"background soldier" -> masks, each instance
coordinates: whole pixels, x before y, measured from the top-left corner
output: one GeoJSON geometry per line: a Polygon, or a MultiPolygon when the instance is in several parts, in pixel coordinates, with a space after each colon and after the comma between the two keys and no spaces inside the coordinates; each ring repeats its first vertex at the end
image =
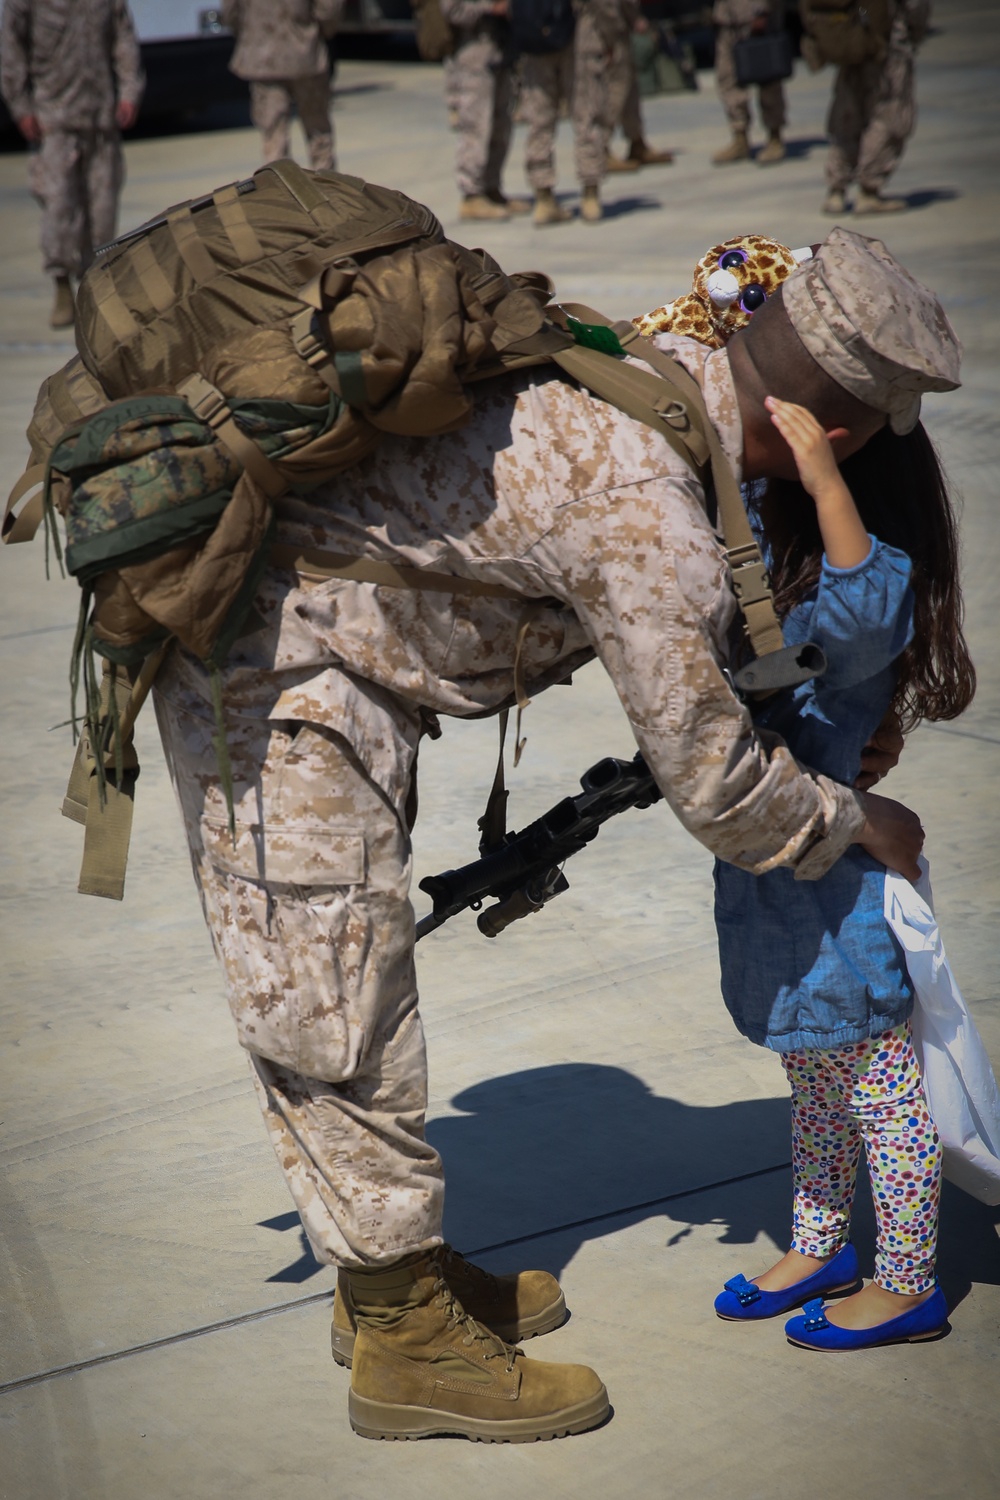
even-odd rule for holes
{"type": "Polygon", "coordinates": [[[135,124],[144,85],[139,49],[126,0],[5,0],[0,41],[0,87],[9,110],[23,136],[38,149],[29,166],[29,182],[42,207],[41,242],[44,269],[56,282],[50,325],[55,328],[70,326],[75,316],[71,278],[79,278],[93,259],[94,249],[115,237],[118,204],[124,177],[124,162],[119,131],[135,124]]]}
{"type": "Polygon", "coordinates": [[[620,125],[629,148],[623,160],[608,152],[607,171],[634,171],[644,165],[665,165],[673,162],[673,153],[668,150],[657,150],[647,142],[642,118],[638,79],[632,48],[632,32],[649,31],[649,22],[641,13],[640,0],[618,0],[617,8],[621,21],[613,49],[608,72],[609,104],[612,132],[620,125]]]}
{"type": "Polygon", "coordinates": [[[462,198],[460,216],[464,219],[491,220],[508,218],[511,212],[528,211],[529,204],[507,199],[500,185],[510,143],[513,117],[513,58],[510,50],[506,0],[441,0],[441,13],[456,31],[456,45],[450,81],[457,115],[457,181],[462,198]]]}
{"type": "MultiPolygon", "coordinates": [[[[755,34],[784,28],[785,0],[714,0],[713,21],[716,29],[715,66],[717,86],[732,132],[731,144],[712,155],[712,162],[718,166],[751,158],[749,141],[750,109],[750,91],[737,83],[733,48],[737,41],[755,34]]],[[[758,103],[762,121],[770,139],[757,156],[758,165],[767,165],[781,161],[786,154],[781,132],[787,119],[783,82],[776,81],[758,87],[758,103]]]]}
{"type": "Polygon", "coordinates": [[[882,188],[898,164],[915,124],[914,61],[916,49],[926,35],[930,17],[930,0],[890,0],[890,30],[883,52],[858,65],[838,68],[827,126],[832,141],[826,167],[828,191],[823,207],[825,212],[837,216],[845,212],[847,187],[856,180],[855,214],[901,211],[908,206],[902,197],[882,197],[882,188]]]}
{"type": "Polygon", "coordinates": [[[224,23],[238,40],[229,67],[235,75],[250,82],[252,121],[261,133],[264,163],[290,155],[290,124],[293,106],[297,111],[307,138],[310,166],[321,171],[335,168],[334,132],[330,111],[330,61],[326,40],[334,35],[343,7],[343,0],[223,0],[221,11],[224,23]]]}

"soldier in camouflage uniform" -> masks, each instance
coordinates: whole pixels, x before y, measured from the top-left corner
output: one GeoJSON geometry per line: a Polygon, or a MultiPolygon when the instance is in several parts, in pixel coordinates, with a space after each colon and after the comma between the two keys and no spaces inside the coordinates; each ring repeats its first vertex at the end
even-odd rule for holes
{"type": "Polygon", "coordinates": [[[222,0],[221,11],[223,22],[238,38],[229,66],[233,74],[250,82],[252,120],[262,136],[262,159],[267,163],[290,155],[290,126],[293,109],[297,110],[307,141],[310,165],[319,171],[335,168],[334,132],[330,111],[330,62],[326,41],[334,35],[343,7],[343,0],[222,0]]]}
{"type": "Polygon", "coordinates": [[[826,167],[828,190],[823,212],[838,216],[846,210],[846,190],[856,181],[855,214],[901,211],[907,207],[905,198],[883,196],[882,189],[898,164],[915,124],[914,63],[916,49],[926,34],[930,18],[930,0],[891,0],[891,29],[884,53],[856,66],[838,68],[827,126],[832,141],[826,167]]]}
{"type": "Polygon", "coordinates": [[[29,168],[30,184],[42,207],[41,246],[45,272],[55,280],[55,298],[50,321],[53,328],[72,326],[74,315],[72,278],[79,278],[92,260],[95,248],[114,238],[124,167],[119,131],[135,124],[144,86],[139,49],[126,0],[5,0],[0,41],[0,85],[6,105],[22,134],[37,149],[29,168]]]}
{"type": "MultiPolygon", "coordinates": [[[[800,768],[777,738],[762,739],[723,673],[740,630],[730,576],[697,479],[662,436],[550,371],[523,370],[482,386],[470,425],[437,438],[383,437],[376,451],[334,482],[279,502],[279,539],[285,550],[265,574],[256,601],[262,625],[238,642],[222,673],[236,820],[233,840],[211,740],[216,729],[210,680],[198,660],[175,651],[157,683],[157,713],[206,912],[268,1129],[316,1256],[340,1267],[333,1345],[342,1363],[352,1359],[351,1422],[370,1437],[455,1432],[496,1439],[555,1435],[595,1425],[608,1411],[605,1389],[591,1370],[527,1359],[487,1331],[515,1340],[554,1327],[565,1311],[557,1284],[542,1272],[492,1279],[442,1246],[442,1162],[425,1138],[426,1064],[414,973],[410,840],[418,743],[442,713],[461,718],[496,712],[512,698],[516,659],[533,693],[598,655],[612,678],[637,741],[673,812],[716,855],[754,872],[783,866],[805,881],[821,877],[851,842],[912,876],[923,835],[914,813],[800,768]],[[391,587],[324,576],[315,547],[451,575],[459,592],[391,587]]],[[[659,338],[700,383],[709,415],[737,479],[794,475],[794,461],[764,407],[765,394],[790,395],[821,418],[841,458],[858,449],[886,421],[914,420],[921,390],[953,388],[958,345],[938,303],[874,242],[835,228],[816,259],[790,277],[807,276],[792,322],[779,290],[723,350],[670,334],[659,338]]]]}
{"type": "Polygon", "coordinates": [[[486,220],[507,219],[510,214],[528,210],[529,204],[508,199],[501,189],[502,173],[511,140],[514,101],[513,58],[509,45],[506,0],[441,0],[442,14],[455,30],[456,44],[450,82],[458,119],[457,182],[462,197],[460,215],[463,219],[486,220]]]}
{"type": "Polygon", "coordinates": [[[655,149],[646,139],[642,116],[637,73],[632,50],[632,32],[648,31],[650,22],[642,15],[639,0],[618,0],[617,9],[619,21],[608,71],[609,112],[612,123],[612,134],[619,125],[629,146],[624,159],[609,153],[607,163],[608,171],[634,171],[645,165],[663,165],[673,163],[672,151],[655,149]]]}
{"type": "MultiPolygon", "coordinates": [[[[738,40],[766,31],[783,29],[786,0],[714,0],[712,16],[715,27],[715,67],[717,86],[732,132],[732,142],[713,155],[713,164],[722,165],[751,158],[749,139],[750,113],[750,91],[737,83],[733,48],[738,40]]],[[[758,104],[763,124],[768,133],[768,141],[756,157],[758,165],[769,165],[780,161],[786,156],[782,133],[786,120],[784,87],[781,81],[758,86],[758,104]]]]}

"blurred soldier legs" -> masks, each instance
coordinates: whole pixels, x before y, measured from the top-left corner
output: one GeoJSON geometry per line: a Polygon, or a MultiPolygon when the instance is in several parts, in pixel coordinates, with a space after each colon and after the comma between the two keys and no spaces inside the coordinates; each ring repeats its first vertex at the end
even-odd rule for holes
{"type": "Polygon", "coordinates": [[[513,99],[512,71],[499,45],[491,37],[479,35],[464,43],[455,55],[454,97],[458,115],[457,182],[464,201],[462,211],[464,217],[508,217],[502,202],[501,178],[511,139],[513,99]]]}
{"type": "MultiPolygon", "coordinates": [[[[250,1053],[251,1069],[269,1134],[315,1254],[321,1261],[350,1266],[374,1265],[441,1244],[443,1181],[440,1157],[425,1141],[426,1062],[413,965],[414,923],[408,896],[412,860],[405,811],[387,796],[340,736],[325,727],[268,720],[225,710],[237,816],[235,848],[218,789],[211,705],[186,673],[181,687],[169,667],[156,705],[167,761],[184,818],[195,873],[241,1043],[250,1053]]],[[[407,787],[409,766],[386,763],[395,752],[379,747],[384,782],[407,787]]]]}
{"type": "Polygon", "coordinates": [[[293,106],[297,110],[307,141],[310,165],[314,170],[331,170],[335,168],[334,131],[330,111],[330,78],[328,72],[299,78],[250,81],[252,121],[261,134],[263,161],[267,163],[290,155],[290,128],[293,106]]]}
{"type": "MultiPolygon", "coordinates": [[[[720,25],[716,31],[715,54],[715,70],[717,87],[733,136],[730,146],[714,154],[713,161],[718,164],[749,158],[750,92],[737,83],[734,53],[735,42],[751,35],[750,27],[720,25]]],[[[763,124],[772,142],[779,142],[786,119],[785,95],[782,82],[778,81],[758,87],[758,106],[763,124]]],[[[779,160],[776,152],[768,160],[779,160]]]]}
{"type": "Polygon", "coordinates": [[[612,122],[611,135],[619,125],[628,143],[628,152],[623,160],[611,155],[607,164],[609,171],[636,170],[643,165],[668,164],[674,160],[672,151],[654,149],[646,140],[641,108],[638,77],[632,50],[631,33],[626,32],[615,44],[608,68],[609,116],[612,122]]]}
{"type": "Polygon", "coordinates": [[[94,250],[115,237],[118,201],[124,178],[124,161],[118,131],[47,129],[29,168],[31,190],[42,206],[41,247],[45,272],[56,279],[81,276],[93,259],[94,250]]]}
{"type": "Polygon", "coordinates": [[[885,59],[869,61],[859,66],[838,69],[827,125],[832,140],[825,170],[829,192],[841,194],[855,180],[865,195],[877,198],[886,181],[896,168],[915,125],[914,68],[912,50],[891,46],[885,59]]]}

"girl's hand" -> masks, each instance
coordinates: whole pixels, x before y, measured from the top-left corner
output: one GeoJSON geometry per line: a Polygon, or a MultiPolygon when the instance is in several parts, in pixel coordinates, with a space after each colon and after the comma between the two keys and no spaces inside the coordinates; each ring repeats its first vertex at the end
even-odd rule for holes
{"type": "Polygon", "coordinates": [[[829,439],[817,419],[805,408],[769,395],[764,401],[773,423],[792,451],[803,487],[818,503],[825,492],[833,488],[845,489],[829,439]]]}
{"type": "Polygon", "coordinates": [[[834,567],[842,569],[857,567],[870,555],[871,542],[851,494],[840,473],[829,437],[813,414],[801,406],[769,396],[764,399],[773,423],[792,452],[802,485],[814,500],[827,560],[834,567]]]}

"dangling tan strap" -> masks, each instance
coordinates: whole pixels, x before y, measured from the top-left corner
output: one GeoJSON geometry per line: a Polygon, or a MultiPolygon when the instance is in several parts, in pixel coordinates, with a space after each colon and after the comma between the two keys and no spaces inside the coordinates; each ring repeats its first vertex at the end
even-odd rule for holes
{"type": "Polygon", "coordinates": [[[14,544],[29,541],[35,536],[44,514],[44,490],[40,487],[16,515],[14,509],[20,499],[33,488],[43,485],[47,466],[43,464],[36,464],[29,467],[13,486],[7,498],[2,524],[2,540],[4,544],[14,544]]]}
{"type": "Polygon", "coordinates": [[[403,589],[512,599],[523,603],[524,596],[504,586],[469,578],[317,549],[302,549],[275,542],[271,548],[271,562],[279,567],[292,569],[306,579],[318,580],[336,578],[403,589]]]}

